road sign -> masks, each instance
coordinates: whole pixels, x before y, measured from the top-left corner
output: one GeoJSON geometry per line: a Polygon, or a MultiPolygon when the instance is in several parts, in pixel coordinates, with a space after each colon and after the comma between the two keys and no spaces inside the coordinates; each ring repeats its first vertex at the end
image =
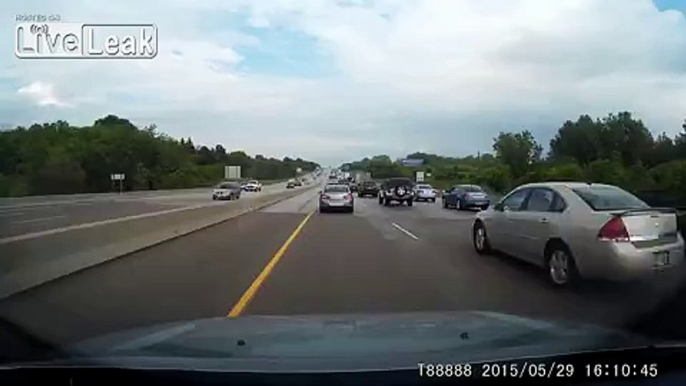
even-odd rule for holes
{"type": "Polygon", "coordinates": [[[424,182],[425,173],[422,171],[417,171],[416,174],[416,182],[424,182]]]}
{"type": "Polygon", "coordinates": [[[224,177],[226,179],[240,179],[241,177],[241,167],[239,166],[225,166],[225,170],[224,177]]]}
{"type": "Polygon", "coordinates": [[[111,180],[114,181],[119,181],[119,187],[120,195],[123,191],[123,182],[125,178],[125,174],[123,173],[113,173],[115,174],[111,174],[111,180]]]}
{"type": "Polygon", "coordinates": [[[419,167],[423,165],[424,161],[423,159],[402,159],[401,162],[402,165],[408,167],[419,167]]]}

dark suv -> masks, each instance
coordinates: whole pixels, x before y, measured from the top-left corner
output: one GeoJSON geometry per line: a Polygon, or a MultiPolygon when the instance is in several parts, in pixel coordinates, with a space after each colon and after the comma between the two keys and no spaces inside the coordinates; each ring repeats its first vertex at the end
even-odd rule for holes
{"type": "Polygon", "coordinates": [[[358,186],[358,197],[363,197],[367,195],[369,195],[373,197],[377,197],[379,194],[379,187],[377,183],[373,181],[362,181],[358,186]]]}
{"type": "Polygon", "coordinates": [[[414,185],[413,181],[407,178],[392,178],[383,182],[379,191],[379,203],[388,207],[393,200],[400,203],[406,202],[408,206],[413,206],[413,191],[414,185]]]}

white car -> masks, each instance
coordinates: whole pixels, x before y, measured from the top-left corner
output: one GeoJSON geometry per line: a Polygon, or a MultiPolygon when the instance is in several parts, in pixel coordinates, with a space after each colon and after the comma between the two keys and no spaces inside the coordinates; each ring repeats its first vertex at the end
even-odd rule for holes
{"type": "Polygon", "coordinates": [[[427,201],[436,202],[437,192],[431,185],[425,184],[417,184],[414,189],[414,201],[427,201]]]}
{"type": "Polygon", "coordinates": [[[261,191],[262,187],[261,183],[260,183],[256,180],[252,180],[250,181],[249,181],[245,184],[242,187],[244,191],[258,192],[261,191]]]}

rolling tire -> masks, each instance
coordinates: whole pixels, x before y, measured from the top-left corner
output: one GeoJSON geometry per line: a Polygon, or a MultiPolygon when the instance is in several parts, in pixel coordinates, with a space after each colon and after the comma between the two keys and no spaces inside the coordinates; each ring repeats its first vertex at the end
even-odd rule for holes
{"type": "Polygon", "coordinates": [[[379,205],[382,205],[384,203],[384,199],[380,196],[379,195],[378,200],[379,205]]]}
{"type": "Polygon", "coordinates": [[[408,200],[407,202],[407,206],[410,207],[414,206],[413,205],[413,200],[408,200]]]}
{"type": "Polygon", "coordinates": [[[384,203],[383,201],[384,206],[390,206],[391,200],[389,199],[384,199],[384,203]]]}
{"type": "Polygon", "coordinates": [[[455,205],[455,209],[459,211],[463,209],[462,207],[461,200],[457,199],[455,205]]]}
{"type": "Polygon", "coordinates": [[[436,202],[436,198],[431,198],[431,202],[434,203],[436,202]]]}
{"type": "Polygon", "coordinates": [[[447,201],[444,197],[442,200],[442,206],[444,209],[448,209],[447,201]]]}
{"type": "Polygon", "coordinates": [[[473,245],[477,254],[482,255],[489,254],[492,250],[489,242],[488,237],[485,226],[481,221],[476,221],[473,226],[472,235],[473,245]]]}
{"type": "Polygon", "coordinates": [[[561,242],[557,242],[546,248],[545,255],[545,263],[547,280],[553,287],[560,288],[569,288],[574,286],[579,283],[580,276],[576,267],[575,261],[568,247],[561,242]]]}

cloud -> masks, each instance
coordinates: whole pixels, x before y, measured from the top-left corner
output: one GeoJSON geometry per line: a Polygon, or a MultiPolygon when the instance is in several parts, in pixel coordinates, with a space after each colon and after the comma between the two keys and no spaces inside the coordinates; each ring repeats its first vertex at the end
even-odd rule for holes
{"type": "Polygon", "coordinates": [[[59,99],[55,93],[53,84],[39,81],[35,81],[30,84],[19,88],[17,92],[18,94],[27,98],[36,105],[41,106],[71,107],[71,105],[59,99]]]}
{"type": "MultiPolygon", "coordinates": [[[[677,133],[686,108],[686,20],[680,11],[660,10],[649,0],[523,0],[501,1],[471,0],[326,1],[314,0],[272,0],[268,2],[204,0],[170,0],[163,14],[153,5],[130,1],[111,3],[73,2],[57,4],[42,0],[27,6],[59,13],[72,22],[156,22],[160,32],[160,51],[153,61],[21,61],[15,58],[0,60],[0,68],[8,69],[0,79],[26,88],[23,93],[4,94],[0,84],[0,101],[12,103],[13,115],[29,121],[39,116],[87,123],[104,114],[115,113],[146,123],[157,122],[161,129],[177,136],[192,136],[205,143],[225,143],[227,147],[256,152],[346,160],[352,155],[382,152],[398,157],[415,146],[453,155],[489,150],[492,138],[501,130],[531,129],[544,145],[563,121],[585,113],[600,115],[623,109],[632,110],[657,132],[677,133]],[[67,99],[74,108],[37,113],[35,104],[59,106],[67,99]],[[284,41],[269,36],[297,36],[286,50],[284,41]],[[314,75],[313,61],[330,69],[314,75]],[[276,71],[269,67],[292,66],[302,71],[276,71]],[[258,52],[263,56],[259,66],[250,65],[258,52]],[[272,61],[263,53],[278,53],[280,59],[272,61]],[[21,109],[20,100],[32,103],[21,109]]],[[[3,4],[0,18],[27,11],[3,4]]],[[[7,53],[12,49],[5,40],[0,46],[7,53]]]]}

